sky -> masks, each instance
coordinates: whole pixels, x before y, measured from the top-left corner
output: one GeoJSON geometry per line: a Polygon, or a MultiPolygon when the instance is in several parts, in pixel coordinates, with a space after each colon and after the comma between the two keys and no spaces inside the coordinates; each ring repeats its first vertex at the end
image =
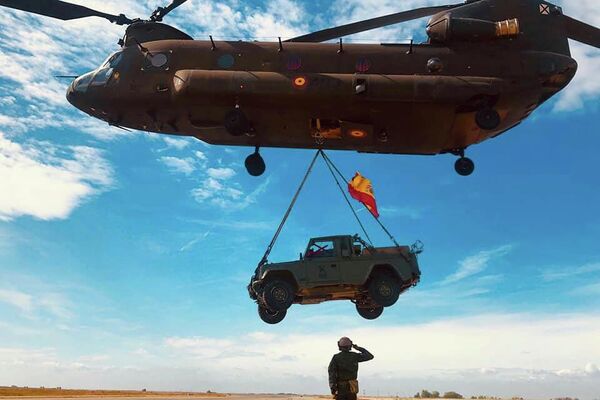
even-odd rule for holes
{"type": "MultiPolygon", "coordinates": [[[[52,77],[60,74],[77,75],[96,68],[115,49],[124,29],[99,19],[63,22],[2,9],[0,16],[0,385],[12,385],[171,390],[327,393],[326,369],[339,337],[348,336],[375,354],[375,360],[361,366],[360,383],[366,395],[411,395],[422,389],[459,392],[466,395],[523,396],[542,399],[563,396],[600,400],[600,182],[598,161],[600,110],[600,51],[572,42],[580,72],[570,86],[513,131],[469,149],[468,156],[476,161],[477,171],[468,179],[455,175],[452,156],[421,157],[329,152],[330,156],[347,177],[357,170],[372,180],[383,221],[403,245],[422,239],[426,251],[419,256],[423,280],[377,321],[362,320],[349,302],[292,307],[283,323],[270,327],[261,322],[245,287],[271,238],[313,154],[306,150],[262,149],[268,171],[260,179],[247,176],[242,162],[252,149],[209,146],[199,141],[110,128],[72,108],[65,99],[67,82],[52,77]]],[[[198,38],[284,38],[338,24],[432,3],[428,1],[348,0],[342,4],[308,0],[190,1],[169,16],[169,22],[198,38]]],[[[311,237],[360,231],[322,162],[318,163],[271,256],[272,262],[295,259],[311,237]]],[[[77,1],[77,3],[128,16],[149,16],[157,1],[77,1]]],[[[423,38],[423,20],[364,34],[354,40],[385,41],[423,38]]],[[[600,26],[598,0],[564,1],[565,13],[600,26]]],[[[376,245],[387,246],[389,241],[362,209],[363,218],[376,245]]]]}

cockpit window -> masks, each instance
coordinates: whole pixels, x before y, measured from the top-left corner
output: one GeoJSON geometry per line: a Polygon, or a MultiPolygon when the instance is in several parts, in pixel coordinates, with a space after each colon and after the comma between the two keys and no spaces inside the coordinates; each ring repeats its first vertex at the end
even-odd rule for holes
{"type": "Polygon", "coordinates": [[[122,59],[122,52],[117,52],[110,56],[102,65],[102,67],[98,69],[91,85],[94,86],[101,86],[106,85],[111,78],[113,74],[114,70],[120,63],[122,59]]]}
{"type": "Polygon", "coordinates": [[[117,52],[108,57],[106,61],[102,64],[102,68],[113,68],[117,67],[120,62],[122,58],[122,52],[117,52]]]}
{"type": "Polygon", "coordinates": [[[78,78],[74,81],[73,87],[75,91],[80,92],[86,92],[93,77],[94,77],[94,73],[90,72],[78,78]]]}

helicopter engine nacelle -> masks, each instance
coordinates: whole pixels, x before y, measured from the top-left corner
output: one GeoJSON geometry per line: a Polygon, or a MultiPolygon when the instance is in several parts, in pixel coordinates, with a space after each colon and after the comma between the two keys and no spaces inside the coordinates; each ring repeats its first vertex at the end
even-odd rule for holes
{"type": "Polygon", "coordinates": [[[449,43],[455,41],[482,41],[493,40],[501,38],[508,38],[518,36],[520,32],[518,19],[510,19],[498,22],[484,20],[471,18],[463,18],[453,17],[449,14],[443,14],[441,17],[435,18],[430,21],[427,27],[427,33],[431,41],[435,43],[449,43]]]}

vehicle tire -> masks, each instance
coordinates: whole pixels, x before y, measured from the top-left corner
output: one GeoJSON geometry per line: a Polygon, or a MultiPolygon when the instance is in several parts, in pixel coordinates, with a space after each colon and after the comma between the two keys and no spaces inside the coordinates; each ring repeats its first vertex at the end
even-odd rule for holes
{"type": "Polygon", "coordinates": [[[227,113],[224,121],[224,125],[228,133],[234,136],[240,136],[246,134],[250,129],[250,124],[246,116],[240,109],[236,108],[227,113]]]}
{"type": "Polygon", "coordinates": [[[372,320],[376,319],[381,316],[384,310],[384,306],[366,307],[362,307],[357,304],[356,307],[358,314],[362,317],[368,320],[372,320]]]}
{"type": "Polygon", "coordinates": [[[288,311],[273,311],[260,305],[258,307],[258,313],[261,320],[268,324],[272,324],[272,325],[280,323],[285,317],[288,311]]]}
{"type": "Polygon", "coordinates": [[[388,307],[394,305],[397,301],[399,297],[401,289],[397,278],[388,273],[375,273],[371,279],[368,288],[369,294],[372,300],[377,304],[384,307],[388,307]]]}
{"type": "Polygon", "coordinates": [[[295,292],[293,286],[285,280],[276,278],[274,279],[268,280],[264,286],[262,293],[262,298],[266,306],[270,309],[276,311],[286,311],[293,303],[295,296],[295,292]]]}

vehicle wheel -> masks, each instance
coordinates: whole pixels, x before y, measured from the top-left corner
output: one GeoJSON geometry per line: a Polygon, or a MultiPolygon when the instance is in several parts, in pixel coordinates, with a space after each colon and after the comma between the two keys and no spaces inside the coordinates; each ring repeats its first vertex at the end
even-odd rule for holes
{"type": "Polygon", "coordinates": [[[258,308],[258,313],[261,320],[268,324],[277,324],[281,322],[285,317],[288,311],[273,311],[269,309],[259,305],[258,308]]]}
{"type": "Polygon", "coordinates": [[[277,311],[285,311],[292,305],[295,297],[295,292],[293,286],[286,281],[281,279],[271,279],[265,285],[262,294],[265,305],[272,310],[277,311]]]}
{"type": "Polygon", "coordinates": [[[396,303],[399,297],[401,289],[397,278],[396,278],[390,274],[382,273],[376,273],[372,278],[368,288],[371,299],[377,304],[384,307],[389,307],[396,303]]]}
{"type": "Polygon", "coordinates": [[[497,111],[491,108],[483,108],[476,112],[475,116],[475,120],[478,127],[484,130],[493,130],[497,128],[501,123],[501,119],[497,111]]]}
{"type": "Polygon", "coordinates": [[[384,310],[384,306],[366,307],[362,307],[357,304],[356,307],[358,314],[362,317],[368,320],[372,320],[376,319],[381,316],[384,310]]]}
{"type": "Polygon", "coordinates": [[[225,117],[224,123],[225,129],[233,136],[240,136],[246,134],[250,129],[250,124],[245,114],[241,110],[236,108],[227,113],[225,117]]]}
{"type": "Polygon", "coordinates": [[[473,173],[475,169],[475,165],[473,161],[470,159],[465,157],[461,157],[456,161],[455,165],[455,169],[458,174],[462,176],[469,176],[473,173]]]}
{"type": "Polygon", "coordinates": [[[256,177],[260,176],[264,173],[266,169],[266,165],[261,155],[257,151],[247,157],[245,161],[245,166],[249,174],[256,177]]]}

